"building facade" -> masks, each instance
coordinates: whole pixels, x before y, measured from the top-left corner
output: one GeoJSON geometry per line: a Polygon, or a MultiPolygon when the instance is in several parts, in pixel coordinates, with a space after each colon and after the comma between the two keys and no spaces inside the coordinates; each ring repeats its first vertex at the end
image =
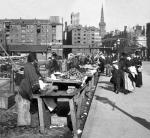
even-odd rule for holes
{"type": "Polygon", "coordinates": [[[80,25],[78,26],[68,26],[67,39],[67,44],[72,45],[89,45],[91,46],[101,42],[101,38],[99,34],[99,29],[95,27],[86,27],[86,26],[84,27],[80,25]]]}
{"type": "Polygon", "coordinates": [[[71,15],[71,25],[74,26],[78,26],[80,23],[79,24],[80,20],[80,13],[78,12],[76,13],[72,12],[71,15]]]}
{"type": "Polygon", "coordinates": [[[38,19],[1,19],[0,22],[0,43],[6,45],[22,45],[20,44],[29,45],[47,45],[58,44],[62,44],[62,36],[63,28],[62,30],[63,25],[61,22],[59,17],[57,16],[53,16],[49,18],[51,19],[46,20],[38,19]]]}

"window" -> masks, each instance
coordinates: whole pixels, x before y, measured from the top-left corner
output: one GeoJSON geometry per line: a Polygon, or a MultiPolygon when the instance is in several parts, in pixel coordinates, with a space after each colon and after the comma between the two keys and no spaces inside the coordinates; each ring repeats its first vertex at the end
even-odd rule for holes
{"type": "Polygon", "coordinates": [[[22,33],[25,33],[25,31],[26,30],[22,29],[22,33]]]}
{"type": "Polygon", "coordinates": [[[52,34],[52,41],[54,42],[56,39],[56,34],[52,34]]]}
{"type": "Polygon", "coordinates": [[[56,26],[52,26],[52,33],[55,34],[56,32],[56,26]]]}

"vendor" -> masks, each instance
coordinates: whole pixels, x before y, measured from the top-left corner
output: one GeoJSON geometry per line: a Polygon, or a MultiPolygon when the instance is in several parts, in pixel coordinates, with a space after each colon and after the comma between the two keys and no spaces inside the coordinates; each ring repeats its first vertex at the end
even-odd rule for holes
{"type": "Polygon", "coordinates": [[[48,67],[49,73],[48,74],[50,75],[54,73],[55,72],[60,71],[60,69],[57,59],[57,55],[54,51],[52,54],[52,57],[49,58],[49,62],[48,67]]]}
{"type": "Polygon", "coordinates": [[[32,53],[31,53],[28,55],[27,62],[24,67],[24,78],[21,82],[20,87],[20,95],[24,98],[30,101],[31,101],[30,108],[30,113],[34,113],[37,109],[35,105],[35,101],[32,100],[32,94],[34,93],[38,93],[40,88],[39,84],[38,80],[39,82],[39,77],[40,77],[37,72],[35,66],[35,55],[32,53]]]}
{"type": "MultiPolygon", "coordinates": [[[[28,55],[27,62],[24,67],[24,78],[21,82],[20,86],[20,90],[19,92],[21,96],[25,99],[29,100],[30,102],[30,110],[31,116],[35,116],[33,115],[36,114],[38,110],[37,100],[32,98],[33,94],[37,94],[40,93],[40,89],[41,89],[39,82],[40,77],[41,77],[37,71],[35,65],[35,55],[32,53],[31,53],[28,55]]],[[[46,98],[44,99],[43,97],[44,102],[48,108],[51,112],[55,109],[56,105],[56,103],[54,99],[50,98],[46,98]]]]}

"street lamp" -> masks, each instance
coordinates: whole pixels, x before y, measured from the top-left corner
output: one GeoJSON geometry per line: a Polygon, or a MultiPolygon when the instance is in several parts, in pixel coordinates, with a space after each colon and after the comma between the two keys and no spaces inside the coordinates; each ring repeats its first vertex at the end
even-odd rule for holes
{"type": "Polygon", "coordinates": [[[117,45],[118,44],[114,43],[113,51],[114,49],[114,51],[112,52],[117,53],[116,51],[117,47],[117,45]]]}
{"type": "Polygon", "coordinates": [[[117,58],[119,62],[119,56],[120,58],[119,51],[120,53],[119,49],[120,43],[120,39],[118,39],[117,42],[117,58]]]}
{"type": "Polygon", "coordinates": [[[105,44],[103,47],[103,52],[105,55],[105,44]]]}

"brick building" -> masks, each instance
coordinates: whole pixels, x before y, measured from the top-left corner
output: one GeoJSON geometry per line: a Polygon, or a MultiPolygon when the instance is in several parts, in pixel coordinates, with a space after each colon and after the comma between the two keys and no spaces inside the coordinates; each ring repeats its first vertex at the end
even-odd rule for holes
{"type": "Polygon", "coordinates": [[[0,43],[2,43],[4,45],[22,45],[20,44],[29,45],[47,45],[58,44],[62,44],[62,34],[63,28],[62,30],[63,25],[58,16],[53,16],[46,20],[40,19],[1,19],[0,22],[0,43]]]}
{"type": "Polygon", "coordinates": [[[86,27],[86,26],[84,27],[80,25],[76,26],[68,26],[67,33],[67,44],[72,45],[94,45],[99,42],[101,42],[101,37],[99,35],[99,29],[95,27],[86,27]]]}

